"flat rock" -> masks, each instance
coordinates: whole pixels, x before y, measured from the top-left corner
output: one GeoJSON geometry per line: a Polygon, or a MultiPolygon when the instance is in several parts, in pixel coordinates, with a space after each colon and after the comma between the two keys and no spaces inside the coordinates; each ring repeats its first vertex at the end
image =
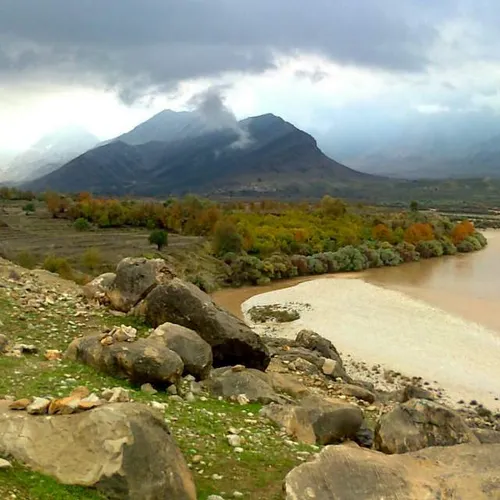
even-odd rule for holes
{"type": "Polygon", "coordinates": [[[259,370],[251,369],[246,369],[242,371],[233,371],[230,367],[214,369],[204,384],[213,395],[236,400],[239,395],[245,395],[247,402],[259,402],[263,404],[267,404],[273,402],[285,402],[286,400],[275,392],[267,375],[259,370]]]}
{"type": "Polygon", "coordinates": [[[95,488],[110,498],[129,500],[157,500],[161,499],[196,500],[196,492],[191,473],[165,422],[146,406],[133,403],[104,405],[89,412],[47,418],[33,417],[24,413],[10,412],[0,413],[0,453],[9,456],[33,469],[53,477],[61,483],[95,488]]]}
{"type": "Polygon", "coordinates": [[[482,500],[499,498],[500,482],[498,467],[500,460],[500,445],[483,446],[479,445],[466,444],[442,448],[438,447],[401,455],[388,455],[350,445],[327,446],[313,461],[298,466],[287,475],[285,481],[285,490],[286,500],[341,500],[416,500],[445,498],[482,500]]]}
{"type": "Polygon", "coordinates": [[[242,321],[227,311],[217,306],[209,296],[194,285],[176,278],[165,284],[158,286],[148,294],[141,308],[147,322],[155,327],[168,322],[178,324],[195,331],[199,335],[212,347],[214,366],[218,367],[242,364],[247,367],[262,370],[266,369],[270,360],[269,353],[261,338],[242,321]]]}

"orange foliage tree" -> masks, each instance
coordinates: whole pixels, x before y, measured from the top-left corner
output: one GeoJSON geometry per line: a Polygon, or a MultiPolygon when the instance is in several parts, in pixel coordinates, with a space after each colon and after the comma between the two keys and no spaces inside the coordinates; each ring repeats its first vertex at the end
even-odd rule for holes
{"type": "Polygon", "coordinates": [[[431,225],[426,223],[416,223],[409,226],[406,230],[404,234],[404,241],[412,244],[416,244],[420,241],[429,241],[435,239],[434,231],[431,225]]]}
{"type": "Polygon", "coordinates": [[[376,225],[372,230],[372,236],[375,240],[387,242],[392,242],[393,240],[393,233],[391,229],[384,224],[380,224],[376,225]]]}
{"type": "Polygon", "coordinates": [[[473,223],[467,220],[464,220],[456,225],[453,229],[451,235],[452,240],[455,245],[460,243],[466,238],[474,233],[475,229],[473,223]]]}

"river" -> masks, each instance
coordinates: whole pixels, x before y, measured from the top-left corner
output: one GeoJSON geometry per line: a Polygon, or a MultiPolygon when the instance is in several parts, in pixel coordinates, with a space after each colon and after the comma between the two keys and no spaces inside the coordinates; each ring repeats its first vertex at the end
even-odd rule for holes
{"type": "Polygon", "coordinates": [[[380,363],[387,367],[414,375],[428,376],[437,381],[455,398],[478,398],[491,407],[499,408],[500,382],[500,231],[486,231],[489,244],[483,251],[421,261],[390,268],[373,269],[364,272],[292,279],[273,283],[267,286],[220,290],[213,295],[214,301],[243,318],[242,308],[260,304],[298,302],[313,305],[296,323],[284,327],[283,334],[293,336],[299,328],[310,328],[327,337],[343,352],[368,362],[380,363]]]}

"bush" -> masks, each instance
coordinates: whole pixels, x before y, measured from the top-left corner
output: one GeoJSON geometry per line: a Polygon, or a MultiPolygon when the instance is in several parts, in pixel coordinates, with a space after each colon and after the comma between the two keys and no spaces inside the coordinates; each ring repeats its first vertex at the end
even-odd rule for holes
{"type": "Polygon", "coordinates": [[[21,266],[27,269],[34,269],[37,263],[37,259],[34,255],[27,251],[22,251],[24,252],[19,253],[16,259],[16,262],[21,266]]]}
{"type": "Polygon", "coordinates": [[[88,231],[91,227],[90,223],[85,219],[83,218],[79,218],[74,221],[73,226],[75,230],[80,231],[88,231]]]}
{"type": "Polygon", "coordinates": [[[308,272],[310,274],[323,274],[327,272],[327,267],[322,260],[320,260],[317,255],[313,256],[307,257],[308,272]]]}
{"type": "Polygon", "coordinates": [[[372,248],[367,245],[360,245],[358,248],[361,253],[365,256],[367,263],[367,268],[375,268],[382,267],[384,264],[380,256],[380,251],[374,248],[372,248]]]}
{"type": "Polygon", "coordinates": [[[403,260],[398,252],[393,248],[384,247],[380,249],[380,257],[385,267],[386,266],[396,266],[402,264],[403,260]]]}
{"type": "Polygon", "coordinates": [[[341,248],[332,254],[333,262],[333,267],[338,271],[345,272],[356,271],[360,271],[368,268],[368,261],[366,257],[358,248],[351,246],[348,246],[341,248]]]}
{"type": "Polygon", "coordinates": [[[483,249],[486,245],[487,247],[488,242],[486,238],[483,234],[479,232],[475,232],[473,235],[474,238],[477,239],[483,249]]]}
{"type": "Polygon", "coordinates": [[[457,252],[457,248],[449,238],[443,238],[441,241],[443,248],[443,254],[446,255],[455,255],[457,252]]]}
{"type": "Polygon", "coordinates": [[[298,311],[294,309],[288,309],[284,306],[277,304],[270,304],[272,305],[255,306],[248,310],[248,313],[251,319],[255,323],[260,323],[273,322],[282,323],[291,322],[300,319],[300,315],[298,311]]]}
{"type": "Polygon", "coordinates": [[[98,249],[93,247],[87,249],[82,256],[82,264],[87,270],[93,271],[97,269],[101,265],[102,261],[101,255],[98,249]]]}
{"type": "Polygon", "coordinates": [[[245,255],[241,255],[230,262],[230,281],[237,286],[240,286],[244,284],[250,284],[255,285],[264,277],[262,273],[264,266],[263,262],[257,257],[245,255]]]}
{"type": "Polygon", "coordinates": [[[413,244],[406,242],[401,242],[395,246],[395,250],[397,251],[401,258],[403,262],[411,262],[420,260],[420,255],[416,248],[413,244]]]}
{"type": "Polygon", "coordinates": [[[428,241],[421,241],[417,243],[416,248],[422,258],[429,258],[438,257],[443,256],[444,252],[443,246],[441,242],[437,240],[432,240],[428,241]]]}
{"type": "Polygon", "coordinates": [[[217,255],[223,255],[229,253],[234,253],[238,254],[241,253],[243,246],[243,239],[234,223],[226,220],[224,220],[217,222],[214,229],[213,244],[213,252],[217,255]]]}
{"type": "Polygon", "coordinates": [[[28,215],[35,212],[35,206],[33,202],[30,202],[23,206],[22,210],[28,215]]]}
{"type": "Polygon", "coordinates": [[[59,274],[62,277],[66,279],[73,279],[73,271],[70,264],[66,258],[62,257],[58,257],[54,255],[48,255],[45,259],[43,264],[43,268],[50,272],[59,274]]]}
{"type": "Polygon", "coordinates": [[[152,244],[157,245],[158,251],[161,251],[162,248],[168,244],[168,236],[167,232],[163,230],[158,229],[153,231],[152,231],[149,236],[149,243],[152,244]]]}
{"type": "Polygon", "coordinates": [[[482,249],[481,243],[478,240],[475,236],[469,236],[464,239],[456,246],[458,251],[462,253],[467,253],[475,251],[482,249]]]}
{"type": "Polygon", "coordinates": [[[297,272],[299,276],[303,276],[308,274],[308,263],[307,259],[308,258],[303,255],[293,255],[291,258],[291,262],[293,266],[297,269],[297,272]]]}

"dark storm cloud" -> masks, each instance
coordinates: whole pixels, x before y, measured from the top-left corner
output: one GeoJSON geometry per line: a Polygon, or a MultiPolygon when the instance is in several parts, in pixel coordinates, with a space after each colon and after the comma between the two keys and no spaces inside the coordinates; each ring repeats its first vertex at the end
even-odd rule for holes
{"type": "Polygon", "coordinates": [[[341,63],[388,70],[413,72],[425,70],[428,61],[426,56],[428,49],[438,37],[434,24],[453,13],[453,0],[444,0],[436,7],[431,2],[386,0],[251,0],[0,0],[0,82],[36,76],[51,81],[56,79],[116,88],[124,100],[132,101],[151,89],[161,92],[173,91],[179,81],[190,78],[215,76],[228,71],[245,72],[260,72],[274,66],[277,54],[292,55],[298,52],[314,52],[341,63]]]}

